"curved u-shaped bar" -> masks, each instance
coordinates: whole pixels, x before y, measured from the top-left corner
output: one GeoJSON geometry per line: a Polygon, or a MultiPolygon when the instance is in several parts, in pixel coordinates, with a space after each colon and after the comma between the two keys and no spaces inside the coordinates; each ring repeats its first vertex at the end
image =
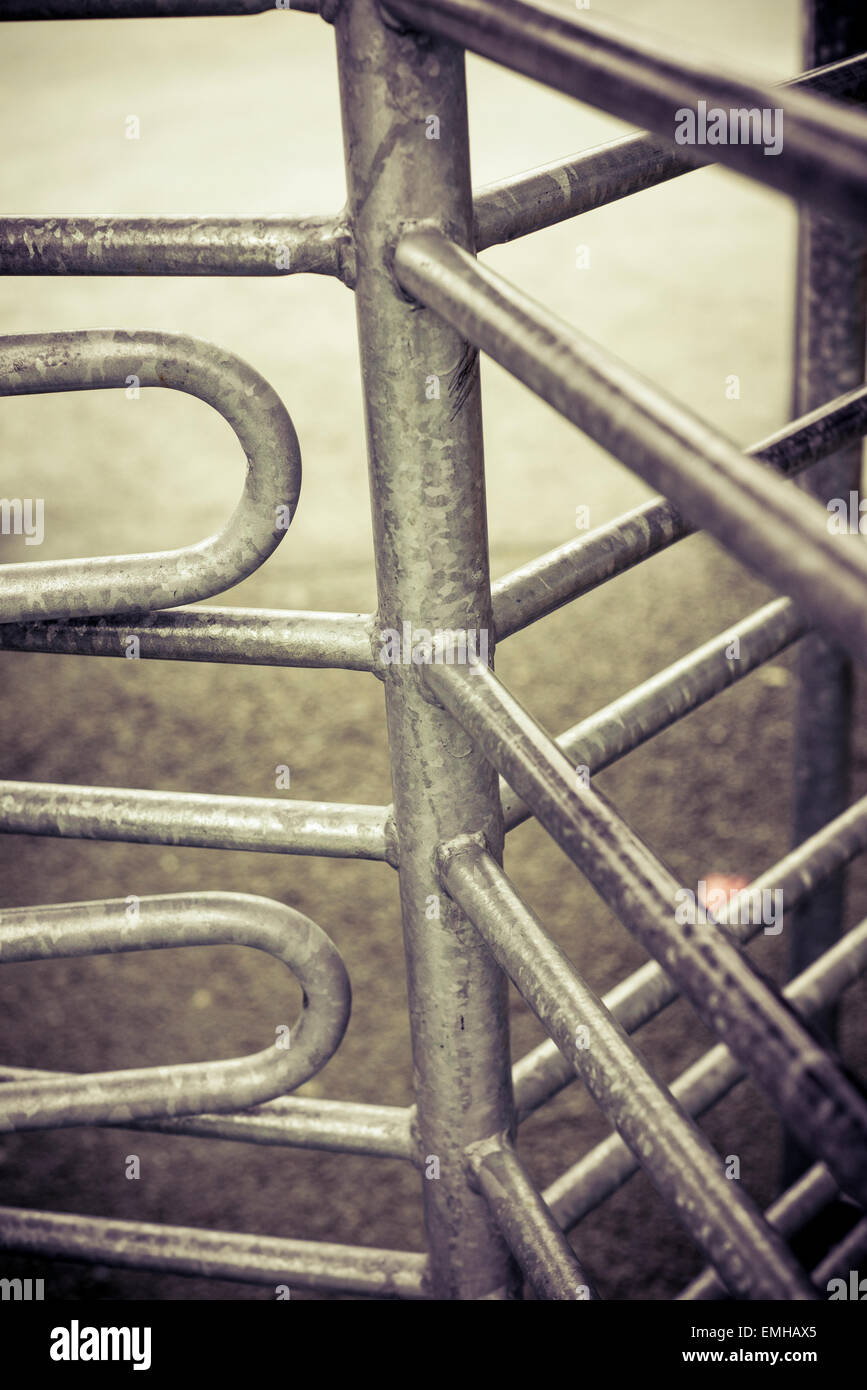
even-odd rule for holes
{"type": "Polygon", "coordinates": [[[217,1062],[177,1064],[0,1084],[0,1131],[48,1128],[240,1109],[266,1101],[299,1087],[323,1067],[338,1047],[350,1016],[350,985],[342,958],[330,938],[310,919],[286,905],[265,897],[227,892],[203,892],[19,908],[0,912],[0,964],[172,947],[229,944],[249,946],[272,954],[289,968],[304,990],[304,1005],[298,1026],[255,1054],[217,1062]]]}
{"type": "Polygon", "coordinates": [[[18,563],[3,566],[0,575],[0,623],[144,612],[193,602],[219,594],[248,576],[274,552],[294,515],[301,486],[301,461],[298,441],[290,416],[274,389],[248,364],[208,342],[179,334],[101,330],[10,336],[0,339],[0,396],[125,387],[131,377],[138,386],[166,387],[191,394],[213,406],[234,429],[248,460],[243,492],[233,514],[219,532],[197,543],[180,549],[128,555],[18,563]]]}

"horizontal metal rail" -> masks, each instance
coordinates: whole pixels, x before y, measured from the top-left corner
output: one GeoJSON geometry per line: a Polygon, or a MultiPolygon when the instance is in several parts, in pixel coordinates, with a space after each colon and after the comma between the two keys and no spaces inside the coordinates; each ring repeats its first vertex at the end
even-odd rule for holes
{"type": "MultiPolygon", "coordinates": [[[[356,277],[355,248],[350,225],[342,214],[289,217],[277,214],[248,219],[232,215],[155,217],[106,214],[95,216],[0,216],[0,275],[279,276],[302,273],[330,275],[352,288],[356,277]]],[[[544,228],[701,167],[673,152],[669,143],[638,133],[474,191],[475,246],[479,251],[544,228]]],[[[859,57],[818,68],[782,83],[842,98],[864,100],[867,90],[867,59],[859,57]]],[[[0,2],[0,20],[9,17],[0,2]]]]}
{"type": "MultiPolygon", "coordinates": [[[[607,523],[548,552],[500,578],[491,586],[497,641],[516,632],[699,530],[684,521],[674,504],[665,498],[654,498],[607,523]]],[[[797,476],[849,444],[859,441],[867,432],[867,387],[859,387],[794,421],[744,452],[791,478],[797,476]]]]}
{"type": "MultiPolygon", "coordinates": [[[[0,624],[0,649],[126,657],[129,636],[136,636],[142,659],[193,660],[353,669],[383,675],[374,650],[378,630],[377,615],[210,607],[203,606],[152,613],[130,622],[103,616],[79,621],[0,624]]],[[[496,640],[503,639],[693,532],[666,499],[656,499],[502,577],[491,586],[496,640]]],[[[815,410],[746,451],[792,477],[867,433],[867,387],[861,387],[815,410]]]]}
{"type": "MultiPolygon", "coordinates": [[[[152,613],[131,622],[105,617],[77,621],[0,624],[0,649],[126,657],[129,636],[137,637],[141,659],[193,660],[365,670],[383,676],[374,649],[378,630],[377,615],[211,607],[206,605],[152,613]]],[[[492,586],[494,625],[499,641],[691,533],[670,502],[658,498],[504,576],[492,586]]],[[[748,451],[791,477],[867,433],[867,387],[862,387],[804,416],[748,451]]],[[[744,656],[739,674],[748,666],[744,656]]]]}
{"type": "MultiPolygon", "coordinates": [[[[640,1169],[635,1157],[617,1135],[611,1135],[592,1149],[548,1187],[543,1196],[563,1229],[571,1228],[621,1187],[640,1169]]],[[[867,925],[867,921],[847,934],[805,971],[784,987],[783,995],[804,1019],[815,1019],[867,970],[867,925]]],[[[671,1092],[689,1114],[697,1117],[705,1113],[745,1078],[746,1072],[725,1044],[719,1042],[670,1083],[671,1092]]]]}
{"type": "MultiPolygon", "coordinates": [[[[772,602],[688,654],[560,735],[555,742],[577,766],[586,767],[589,775],[604,769],[663,731],[777,655],[801,637],[807,628],[789,599],[772,602]],[[731,650],[736,642],[738,654],[736,659],[731,650]]],[[[501,778],[501,793],[506,829],[513,829],[532,814],[501,778]]]]}
{"type": "MultiPolygon", "coordinates": [[[[301,273],[331,275],[353,288],[356,274],[355,249],[350,226],[343,215],[237,217],[232,215],[154,217],[107,214],[96,216],[0,217],[0,275],[280,276],[301,273]]],[[[507,242],[705,166],[673,152],[670,143],[637,133],[474,191],[475,249],[479,250],[507,242]]],[[[867,58],[858,56],[806,72],[782,83],[839,98],[863,101],[867,95],[867,58]]],[[[9,17],[0,2],[0,20],[9,17]]]]}
{"type": "MultiPolygon", "coordinates": [[[[246,219],[235,215],[154,217],[105,214],[94,216],[0,216],[0,275],[275,276],[303,273],[330,275],[353,288],[356,274],[354,241],[348,222],[342,214],[289,217],[278,214],[246,219]]],[[[475,243],[477,251],[509,241],[702,167],[674,153],[669,143],[638,133],[480,189],[474,192],[475,243]]],[[[784,83],[835,96],[863,100],[867,86],[867,58],[857,57],[804,73],[784,83]]],[[[9,17],[0,2],[0,20],[9,17]]]]}
{"type": "Polygon", "coordinates": [[[94,216],[16,216],[0,218],[0,275],[68,275],[262,277],[308,273],[331,276],[351,285],[354,273],[351,235],[340,217],[321,215],[304,217],[270,216],[248,218],[229,215],[152,217],[106,214],[94,216]]]}
{"type": "Polygon", "coordinates": [[[59,1213],[0,1207],[0,1247],[13,1253],[265,1285],[366,1294],[379,1297],[426,1298],[427,1258],[420,1254],[366,1247],[253,1235],[59,1213]]]}
{"type": "Polygon", "coordinates": [[[598,344],[585,337],[478,262],[436,230],[410,232],[396,245],[395,270],[402,288],[433,309],[595,441],[672,500],[689,520],[702,525],[735,556],[789,595],[861,662],[867,664],[867,545],[860,535],[829,535],[826,510],[756,462],[598,344]]]}
{"type": "Polygon", "coordinates": [[[165,333],[93,330],[0,337],[0,397],[116,387],[167,387],[193,395],[213,406],[234,429],[248,462],[241,499],[225,526],[210,538],[180,549],[132,555],[5,564],[0,575],[0,622],[142,612],[206,598],[224,591],[252,573],[276,550],[295,514],[301,483],[301,460],[297,437],[287,410],[271,386],[242,360],[200,339],[165,333]]]}
{"type": "Polygon", "coordinates": [[[388,11],[421,32],[435,34],[557,90],[662,135],[674,144],[677,113],[705,100],[708,108],[783,110],[784,148],[768,159],[761,144],[735,143],[690,147],[690,155],[701,161],[700,149],[713,149],[702,162],[717,160],[777,190],[862,224],[867,210],[867,115],[807,91],[781,88],[744,78],[738,71],[680,46],[676,56],[642,32],[582,10],[579,17],[564,10],[529,0],[388,0],[388,11]]]}
{"type": "Polygon", "coordinates": [[[524,1275],[537,1297],[544,1300],[579,1301],[598,1298],[596,1291],[544,1202],[507,1136],[497,1136],[469,1147],[468,1159],[470,1173],[484,1196],[524,1275]]]}
{"type": "MultiPolygon", "coordinates": [[[[474,190],[476,249],[480,251],[551,226],[707,166],[687,157],[667,140],[638,132],[474,190]]],[[[867,56],[860,55],[807,71],[782,83],[781,87],[798,87],[836,99],[863,102],[867,99],[867,56]]]]}
{"type": "Polygon", "coordinates": [[[197,661],[233,664],[356,670],[380,674],[374,655],[375,615],[202,606],[157,611],[125,620],[108,616],[88,619],[29,623],[0,623],[0,650],[127,658],[129,637],[137,637],[137,656],[143,660],[197,661]]]}
{"type": "Polygon", "coordinates": [[[732,1050],[814,1155],[825,1160],[843,1190],[867,1206],[867,1099],[723,932],[715,926],[678,924],[675,912],[682,886],[599,793],[577,783],[573,769],[559,748],[487,668],[431,663],[418,667],[427,688],[465,728],[480,749],[526,801],[542,825],[653,957],[665,961],[666,969],[711,1031],[727,1035],[732,1050]]]}
{"type": "MultiPolygon", "coordinates": [[[[749,907],[757,894],[780,892],[786,913],[794,909],[828,879],[867,848],[867,800],[866,796],[764,872],[734,898],[730,910],[726,913],[728,934],[746,945],[761,929],[749,907]]],[[[677,987],[657,961],[650,961],[630,974],[605,994],[602,1000],[628,1032],[633,1032],[658,1014],[680,995],[677,987]]],[[[521,1057],[513,1069],[516,1106],[519,1118],[524,1119],[574,1079],[573,1071],[554,1044],[548,1040],[521,1057]]]]}
{"type": "Polygon", "coordinates": [[[772,1232],[742,1188],[733,1188],[713,1147],[638,1054],[619,1025],[538,922],[484,845],[469,836],[440,847],[439,860],[442,885],[477,927],[493,955],[567,1059],[583,1079],[591,1095],[628,1144],[655,1187],[735,1295],[755,1299],[807,1299],[816,1297],[786,1245],[772,1232]]]}
{"type": "Polygon", "coordinates": [[[349,1019],[350,987],[343,961],[332,941],[313,921],[285,904],[253,895],[205,892],[193,895],[171,894],[128,900],[122,899],[10,909],[0,911],[0,963],[66,958],[171,947],[231,944],[250,946],[273,955],[287,966],[304,989],[305,1004],[298,1025],[286,1033],[284,1020],[277,1020],[271,1045],[254,1055],[225,1061],[174,1065],[4,1083],[0,1088],[0,1130],[37,1129],[236,1108],[269,1100],[301,1085],[320,1070],[338,1047],[349,1019]]]}
{"type": "Polygon", "coordinates": [[[395,833],[388,807],[281,799],[170,792],[63,784],[0,781],[0,832],[192,847],[370,859],[397,863],[395,833]]]}
{"type": "MultiPolygon", "coordinates": [[[[411,1133],[412,1112],[411,1108],[295,1096],[284,1096],[241,1111],[216,1114],[194,1114],[142,1121],[102,1121],[102,1127],[119,1128],[303,1149],[320,1149],[377,1157],[403,1159],[417,1164],[421,1161],[411,1133]]],[[[0,1065],[0,1082],[61,1078],[68,1074],[0,1065]]]]}

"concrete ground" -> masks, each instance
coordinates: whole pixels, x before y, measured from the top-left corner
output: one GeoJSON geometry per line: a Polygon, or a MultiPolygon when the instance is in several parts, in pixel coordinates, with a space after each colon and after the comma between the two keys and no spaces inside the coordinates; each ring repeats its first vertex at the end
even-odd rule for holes
{"type": "MultiPolygon", "coordinates": [[[[2,29],[0,206],[8,213],[329,211],[344,201],[332,32],[313,16],[274,14],[252,19],[13,25],[2,29]],[[125,118],[139,116],[140,140],[125,139],[125,118]]],[[[787,421],[795,222],[789,202],[711,169],[485,255],[485,259],[746,446],[787,421]],[[589,247],[589,269],[576,269],[576,245],[589,247]],[[740,376],[740,399],[726,398],[729,375],[740,376]]],[[[291,796],[381,803],[390,799],[381,685],[364,675],[10,654],[0,654],[3,778],[273,796],[276,764],[291,765],[291,796]]],[[[15,333],[107,326],[183,331],[211,339],[252,362],[279,390],[295,420],[305,467],[301,506],[286,542],[263,569],[220,602],[297,608],[372,609],[375,596],[352,295],[337,283],[300,276],[279,281],[30,279],[0,281],[0,332],[15,333]]],[[[398,1163],[96,1129],[6,1136],[0,1143],[0,1203],[316,1239],[423,1249],[417,1177],[398,1163]],[[125,1178],[127,1154],[141,1156],[141,1180],[125,1178]]],[[[6,836],[0,840],[3,905],[217,888],[273,895],[316,918],[340,946],[353,983],[354,1015],[339,1053],[301,1093],[407,1104],[412,1082],[395,874],[386,865],[6,836]]],[[[184,543],[208,534],[230,511],[240,479],[237,446],[227,426],[199,401],[149,390],[132,403],[120,391],[12,399],[0,402],[4,494],[46,498],[46,538],[38,558],[131,551],[184,543]]],[[[261,1046],[261,1019],[286,1010],[281,968],[234,948],[9,966],[0,971],[0,1057],[6,1063],[78,1071],[230,1056],[261,1046]]],[[[786,850],[793,750],[791,657],[757,673],[599,779],[599,785],[687,883],[714,871],[755,874],[786,850]]],[[[568,726],[760,605],[768,591],[705,538],[694,538],[504,644],[496,660],[501,675],[552,732],[568,726]]],[[[640,483],[489,362],[482,366],[493,572],[499,574],[572,536],[579,504],[597,526],[648,495],[640,483]]],[[[474,59],[469,64],[474,179],[480,184],[608,139],[624,126],[474,59]]],[[[607,1298],[667,1299],[700,1267],[696,1253],[643,1179],[635,1180],[576,1230],[573,1243],[607,1298]]],[[[538,827],[528,824],[510,836],[506,864],[522,893],[596,988],[605,989],[643,960],[642,953],[538,827]]],[[[798,68],[796,6],[787,0],[696,7],[687,0],[614,0],[593,7],[780,77],[798,68]]],[[[271,1288],[4,1259],[2,1272],[46,1275],[50,1298],[271,1299],[271,1288]]],[[[743,1184],[763,1203],[777,1191],[778,1124],[765,1101],[744,1084],[705,1121],[720,1151],[740,1156],[743,1184]]],[[[577,1084],[527,1123],[521,1151],[543,1185],[607,1132],[577,1084]]],[[[707,1047],[707,1034],[681,1003],[640,1034],[642,1048],[666,1078],[707,1047]]],[[[866,1070],[859,990],[844,1011],[843,1048],[855,1070],[866,1070]]],[[[540,1041],[539,1028],[512,994],[514,1055],[540,1041]]],[[[787,932],[755,948],[761,967],[781,979],[787,932]]],[[[850,921],[867,912],[867,876],[860,865],[851,874],[850,921]]],[[[854,790],[864,792],[867,743],[858,720],[854,790]]],[[[34,551],[5,540],[3,560],[34,559],[34,551]]]]}

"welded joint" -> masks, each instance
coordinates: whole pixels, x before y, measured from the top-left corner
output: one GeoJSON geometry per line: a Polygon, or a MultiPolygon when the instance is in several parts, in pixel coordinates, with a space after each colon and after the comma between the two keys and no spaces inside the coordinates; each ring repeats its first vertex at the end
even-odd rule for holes
{"type": "MultiPolygon", "coordinates": [[[[386,4],[379,0],[375,7],[383,26],[399,36],[415,35],[421,40],[430,37],[421,30],[390,12],[386,4]]],[[[343,0],[338,0],[339,4],[343,0]]]]}
{"type": "Polygon", "coordinates": [[[396,225],[393,235],[387,237],[383,257],[383,261],[392,281],[393,287],[399,299],[411,306],[416,311],[423,311],[428,307],[402,285],[396,271],[396,256],[398,247],[405,237],[415,233],[436,232],[441,236],[445,235],[442,227],[434,219],[402,218],[396,225]]]}
{"type": "Polygon", "coordinates": [[[436,846],[433,857],[436,873],[444,889],[448,892],[446,881],[449,867],[453,860],[467,854],[491,853],[490,847],[483,832],[479,831],[459,835],[436,846]]]}
{"type": "Polygon", "coordinates": [[[419,1171],[423,1171],[426,1164],[426,1158],[420,1126],[417,1104],[413,1103],[409,1108],[409,1122],[410,1150],[407,1158],[419,1171]]]}
{"type": "Polygon", "coordinates": [[[393,806],[390,806],[384,824],[385,854],[385,861],[395,869],[399,869],[400,857],[400,845],[398,828],[393,806]]]}
{"type": "Polygon", "coordinates": [[[430,683],[429,668],[439,666],[466,666],[471,675],[477,676],[486,671],[492,671],[493,645],[488,643],[488,638],[494,635],[490,629],[485,633],[486,653],[476,652],[476,633],[471,629],[455,629],[444,632],[434,632],[430,642],[430,654],[418,662],[413,658],[418,691],[426,703],[443,710],[448,709],[430,683]],[[457,655],[454,649],[457,640],[457,655]]]}
{"type": "Polygon", "coordinates": [[[372,674],[384,684],[386,677],[386,667],[382,660],[382,622],[379,612],[375,611],[369,616],[369,620],[366,626],[367,635],[370,645],[372,674]]]}
{"type": "Polygon", "coordinates": [[[468,1182],[474,1192],[481,1192],[481,1172],[488,1158],[503,1153],[514,1153],[514,1147],[511,1136],[508,1131],[500,1131],[480,1140],[472,1142],[464,1151],[468,1182]]]}
{"type": "MultiPolygon", "coordinates": [[[[357,253],[354,233],[348,210],[345,206],[335,219],[329,238],[334,251],[336,264],[336,276],[346,287],[354,290],[357,279],[357,253]]],[[[323,4],[334,4],[335,9],[342,0],[322,0],[323,4]]]]}

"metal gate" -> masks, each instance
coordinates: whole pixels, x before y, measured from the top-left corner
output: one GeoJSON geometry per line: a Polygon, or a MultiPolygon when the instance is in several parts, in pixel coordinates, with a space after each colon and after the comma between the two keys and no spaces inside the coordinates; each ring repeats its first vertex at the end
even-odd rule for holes
{"type": "MultiPolygon", "coordinates": [[[[182,606],[221,593],[268,559],[290,524],[300,481],[300,453],[290,417],[269,385],[230,353],[179,335],[113,332],[28,335],[0,340],[0,395],[146,385],[189,391],[216,407],[235,429],[249,463],[242,499],[223,531],[183,551],[5,566],[0,573],[0,647],[120,656],[131,637],[148,656],[372,671],[385,683],[393,808],[266,800],[2,782],[0,824],[3,831],[385,859],[398,873],[409,988],[416,1098],[411,1109],[291,1096],[337,1049],[349,1014],[349,985],[337,948],[311,920],[271,899],[222,892],[22,908],[0,913],[3,962],[219,942],[243,943],[277,955],[304,986],[301,1024],[258,1054],[230,1061],[68,1077],[3,1067],[0,1128],[107,1124],[403,1158],[421,1170],[428,1255],[0,1208],[0,1244],[5,1250],[240,1280],[414,1298],[519,1298],[525,1280],[542,1300],[595,1298],[593,1282],[564,1234],[641,1167],[709,1262],[682,1298],[814,1299],[867,1251],[866,1216],[813,1272],[802,1269],[786,1240],[839,1193],[867,1208],[867,1098],[813,1027],[867,965],[867,921],[839,939],[843,869],[867,844],[867,799],[847,805],[848,661],[867,661],[867,551],[856,524],[836,535],[821,501],[860,486],[860,443],[866,427],[863,219],[867,210],[866,22],[855,0],[811,0],[807,72],[783,87],[762,87],[699,57],[673,56],[589,13],[510,0],[300,0],[336,26],[349,196],[345,213],[317,218],[5,218],[0,221],[0,271],[7,274],[332,274],[355,290],[366,406],[379,610],[368,617],[182,606]],[[802,201],[795,421],[745,453],[617,359],[474,259],[478,252],[684,174],[712,158],[802,201]],[[684,888],[591,782],[596,774],[802,637],[797,847],[722,908],[683,919],[684,888]],[[702,527],[785,595],[554,740],[494,675],[491,656],[498,642],[702,527]],[[494,583],[489,583],[477,350],[484,351],[663,495],[494,583]],[[462,50],[468,49],[655,132],[631,136],[471,195],[462,50]],[[599,999],[520,897],[501,867],[504,832],[534,815],[654,959],[599,999]],[[765,1214],[733,1181],[695,1120],[747,1074],[771,1100],[810,1161],[765,1214]],[[616,1131],[540,1194],[513,1147],[517,1125],[578,1074],[616,1131]],[[682,993],[721,1041],[668,1088],[658,1081],[628,1037],[682,993]],[[791,981],[781,996],[753,967],[742,947],[760,930],[755,904],[773,889],[798,920],[791,981]],[[551,1037],[510,1069],[506,1005],[508,976],[551,1037]],[[675,143],[676,113],[742,119],[739,140],[675,143]],[[764,113],[777,113],[785,138],[775,158],[757,137],[764,113]],[[457,727],[472,736],[466,757],[447,751],[457,727]]],[[[3,0],[2,19],[248,14],[273,8],[263,0],[3,0]]]]}

